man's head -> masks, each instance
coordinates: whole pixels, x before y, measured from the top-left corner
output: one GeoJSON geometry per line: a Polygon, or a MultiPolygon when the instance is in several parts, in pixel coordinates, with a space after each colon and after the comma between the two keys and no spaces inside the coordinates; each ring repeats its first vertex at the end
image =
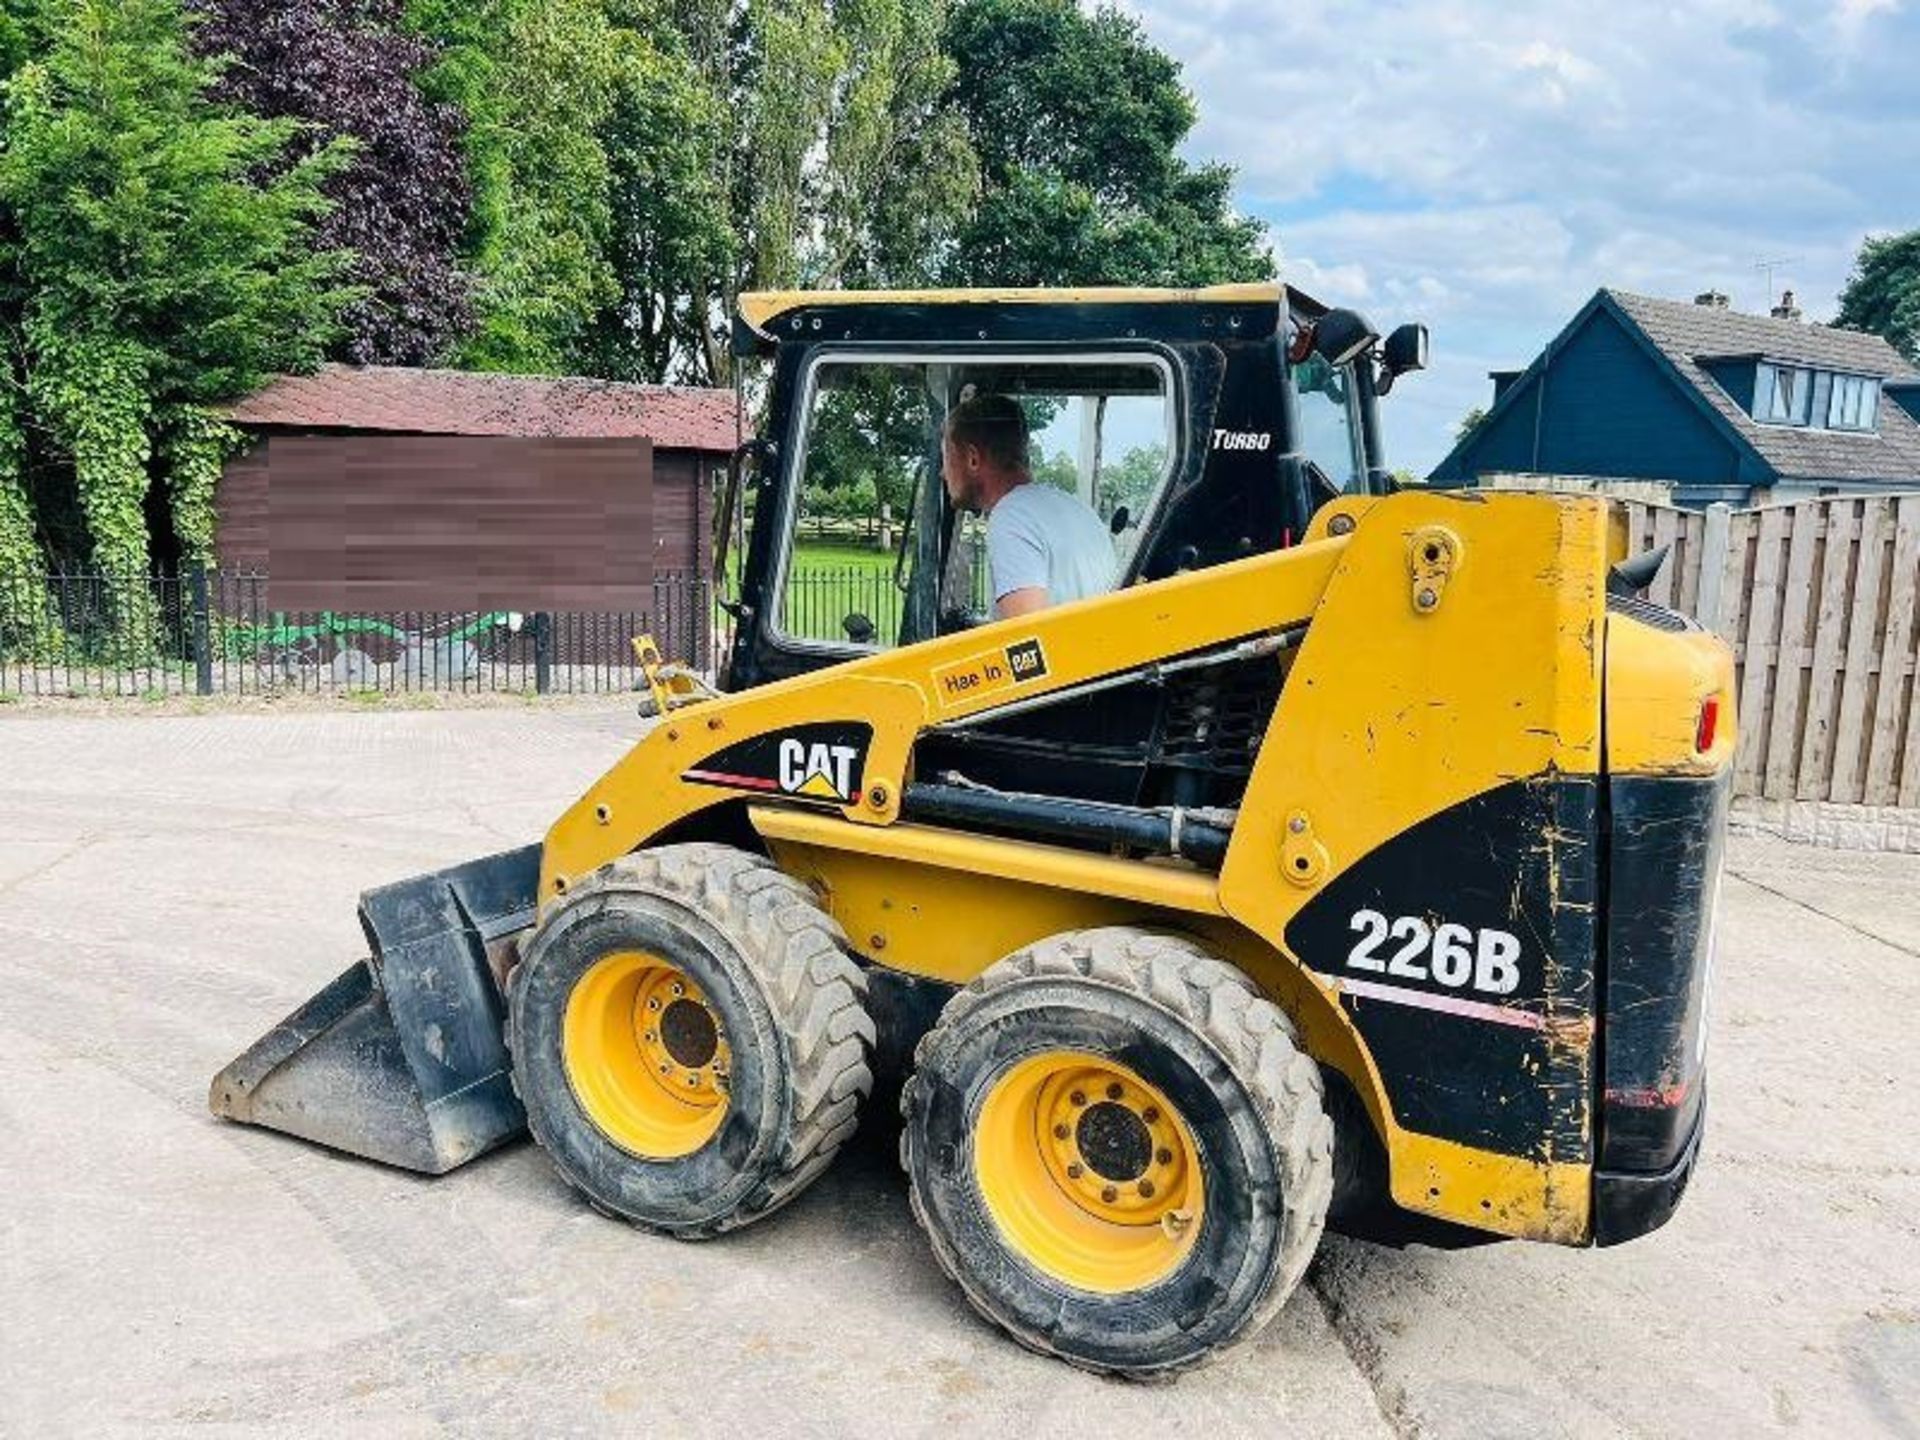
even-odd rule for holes
{"type": "Polygon", "coordinates": [[[1029,432],[1025,413],[1018,403],[1005,395],[979,394],[962,401],[947,416],[943,436],[943,477],[949,496],[957,507],[984,512],[1009,490],[1029,479],[1028,463],[1029,432]]]}

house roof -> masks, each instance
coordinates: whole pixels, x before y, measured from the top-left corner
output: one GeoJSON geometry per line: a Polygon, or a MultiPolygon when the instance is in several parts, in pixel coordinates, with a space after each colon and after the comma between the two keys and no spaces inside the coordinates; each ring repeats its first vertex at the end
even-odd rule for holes
{"type": "Polygon", "coordinates": [[[1780,476],[1824,480],[1911,480],[1920,476],[1920,423],[1890,396],[1880,396],[1877,433],[1759,424],[1717,383],[1701,362],[1740,356],[1755,357],[1823,369],[1890,378],[1914,377],[1917,372],[1880,336],[1607,289],[1601,294],[1625,314],[1726,423],[1780,476]]]}
{"type": "Polygon", "coordinates": [[[647,437],[660,449],[731,451],[738,438],[736,401],[730,391],[697,387],[636,385],[592,379],[532,377],[425,369],[324,365],[316,374],[284,376],[227,408],[228,419],[243,426],[488,436],[589,438],[647,437]]]}

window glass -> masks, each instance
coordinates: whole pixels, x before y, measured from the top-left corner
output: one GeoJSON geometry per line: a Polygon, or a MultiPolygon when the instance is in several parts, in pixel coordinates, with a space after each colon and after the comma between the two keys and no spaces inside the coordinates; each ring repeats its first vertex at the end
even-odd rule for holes
{"type": "Polygon", "coordinates": [[[1812,372],[1808,369],[1762,364],[1759,368],[1754,414],[1756,419],[1774,423],[1802,425],[1808,423],[1812,386],[1812,372]]]}
{"type": "Polygon", "coordinates": [[[1351,367],[1334,368],[1317,353],[1291,368],[1299,422],[1299,449],[1343,492],[1353,493],[1364,489],[1364,468],[1353,418],[1351,367]]]}
{"type": "MultiPolygon", "coordinates": [[[[1108,527],[1123,571],[1171,468],[1174,417],[1169,377],[1162,365],[1135,359],[1061,361],[1005,357],[865,360],[827,358],[813,368],[800,443],[801,477],[792,501],[774,630],[788,638],[815,643],[885,647],[898,642],[912,575],[902,548],[918,550],[906,524],[924,487],[941,485],[941,427],[948,410],[973,394],[1002,394],[1017,400],[1028,417],[1031,480],[1071,493],[1108,527]]],[[[991,606],[983,517],[956,516],[939,579],[938,606],[948,616],[984,620],[991,606]]]]}
{"type": "Polygon", "coordinates": [[[1855,430],[1872,430],[1876,423],[1879,384],[1877,380],[1853,376],[1835,376],[1826,421],[1831,428],[1855,430]]]}

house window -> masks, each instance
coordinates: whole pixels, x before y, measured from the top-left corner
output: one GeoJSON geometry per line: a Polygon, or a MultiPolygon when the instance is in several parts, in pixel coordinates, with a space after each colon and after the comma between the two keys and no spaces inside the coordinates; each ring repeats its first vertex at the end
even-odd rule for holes
{"type": "Polygon", "coordinates": [[[1864,377],[1834,375],[1825,422],[1829,428],[1842,430],[1871,431],[1875,429],[1879,394],[1879,380],[1864,377]]]}
{"type": "Polygon", "coordinates": [[[1753,414],[1757,420],[1768,423],[1795,425],[1808,424],[1813,376],[1811,370],[1763,363],[1759,366],[1753,414]]]}

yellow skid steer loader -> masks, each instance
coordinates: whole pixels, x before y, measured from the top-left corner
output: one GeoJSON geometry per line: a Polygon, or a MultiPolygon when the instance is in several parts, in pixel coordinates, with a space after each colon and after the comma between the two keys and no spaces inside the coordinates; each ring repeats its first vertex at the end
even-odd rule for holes
{"type": "Polygon", "coordinates": [[[1730,653],[1688,620],[1639,598],[1659,558],[1628,555],[1623,517],[1603,499],[1396,490],[1381,459],[1376,399],[1425,357],[1417,325],[1380,340],[1362,318],[1276,285],[1189,291],[764,294],[742,299],[735,350],[772,362],[766,432],[738,455],[716,525],[745,545],[719,692],[654,666],[658,718],[535,845],[367,893],[361,907],[370,953],[214,1079],[213,1110],[389,1163],[439,1174],[526,1130],[595,1206],[665,1236],[708,1238],[763,1217],[806,1187],[853,1131],[878,1071],[899,1073],[910,1200],[939,1260],[978,1308],[1023,1343],[1099,1372],[1170,1373],[1252,1332],[1284,1303],[1329,1221],[1370,1234],[1612,1245],[1662,1225],[1684,1190],[1701,1136],[1708,967],[1734,734],[1730,653]],[[978,517],[957,512],[940,479],[945,416],[977,394],[1013,399],[1029,422],[1033,482],[1068,490],[1106,522],[1116,554],[1112,592],[993,620],[978,517]],[[859,592],[820,585],[821,521],[848,494],[887,517],[859,592]]]}

